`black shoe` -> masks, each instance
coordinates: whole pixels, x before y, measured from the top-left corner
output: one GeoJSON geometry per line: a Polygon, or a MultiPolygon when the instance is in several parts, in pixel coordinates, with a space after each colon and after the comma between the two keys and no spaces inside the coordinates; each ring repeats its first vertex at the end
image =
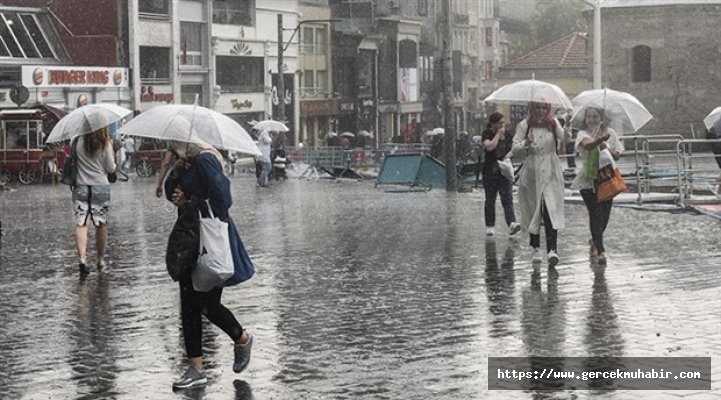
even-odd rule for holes
{"type": "Polygon", "coordinates": [[[85,262],[80,262],[79,264],[79,268],[80,274],[84,276],[85,275],[89,274],[90,271],[89,270],[85,262]]]}
{"type": "Polygon", "coordinates": [[[250,361],[252,344],[253,344],[253,335],[248,332],[248,341],[244,344],[234,344],[234,355],[235,355],[233,367],[233,371],[237,373],[243,372],[248,366],[250,361]]]}

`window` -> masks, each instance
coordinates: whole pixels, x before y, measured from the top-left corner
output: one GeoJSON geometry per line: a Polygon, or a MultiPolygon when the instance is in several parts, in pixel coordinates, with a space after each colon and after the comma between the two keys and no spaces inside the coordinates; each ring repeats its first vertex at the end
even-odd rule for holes
{"type": "Polygon", "coordinates": [[[152,14],[165,15],[169,15],[169,0],[139,0],[138,9],[140,13],[152,14]]]}
{"type": "Polygon", "coordinates": [[[307,53],[305,54],[313,53],[314,38],[313,33],[313,28],[309,27],[304,27],[302,30],[301,53],[307,53]]]}
{"type": "Polygon", "coordinates": [[[254,26],[255,0],[215,0],[213,3],[213,23],[250,26],[254,26]]]}
{"type": "Polygon", "coordinates": [[[305,70],[303,73],[303,86],[307,91],[311,91],[314,87],[314,71],[312,70],[305,70]]]}
{"type": "Polygon", "coordinates": [[[148,84],[165,84],[170,83],[170,48],[162,47],[156,47],[140,46],[140,62],[141,82],[148,84]]]}
{"type": "Polygon", "coordinates": [[[316,85],[318,89],[317,90],[318,92],[323,93],[329,93],[328,84],[328,72],[324,70],[320,70],[316,72],[317,76],[316,85]]]}
{"type": "Polygon", "coordinates": [[[651,82],[651,48],[644,45],[637,45],[632,50],[632,82],[651,82]]]}
{"type": "Polygon", "coordinates": [[[181,104],[195,104],[196,96],[198,97],[197,104],[199,105],[203,105],[203,85],[181,85],[181,104]]]}
{"type": "Polygon", "coordinates": [[[421,16],[427,16],[428,14],[428,0],[418,0],[418,14],[421,16]]]}
{"type": "Polygon", "coordinates": [[[327,28],[317,28],[315,32],[315,54],[325,54],[327,45],[327,28]]]}
{"type": "Polygon", "coordinates": [[[216,83],[221,86],[221,92],[263,93],[264,88],[264,57],[259,57],[216,56],[216,83]]]}
{"type": "Polygon", "coordinates": [[[201,23],[185,22],[180,22],[180,49],[181,47],[180,62],[181,65],[196,66],[203,66],[202,52],[203,34],[202,30],[205,25],[201,23]]]}
{"type": "Polygon", "coordinates": [[[0,23],[0,57],[31,58],[56,58],[39,23],[36,15],[24,13],[5,12],[1,14],[0,23]]]}

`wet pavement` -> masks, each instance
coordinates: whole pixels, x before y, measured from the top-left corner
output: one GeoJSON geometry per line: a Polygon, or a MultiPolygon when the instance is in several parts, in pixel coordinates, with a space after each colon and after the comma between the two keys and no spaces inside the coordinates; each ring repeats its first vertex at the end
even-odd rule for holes
{"type": "Polygon", "coordinates": [[[232,344],[220,330],[209,325],[203,342],[210,384],[202,391],[172,393],[171,382],[181,374],[184,362],[177,287],[165,272],[164,251],[175,214],[165,201],[154,198],[151,178],[113,184],[108,268],[81,281],[77,272],[68,189],[63,186],[35,185],[0,194],[0,212],[3,229],[0,278],[0,399],[621,399],[721,398],[721,244],[721,223],[708,216],[641,211],[615,207],[607,233],[608,266],[602,269],[589,263],[587,216],[582,204],[566,204],[567,229],[560,233],[558,276],[548,274],[546,263],[534,269],[526,236],[509,240],[499,220],[494,238],[485,237],[482,192],[449,194],[441,190],[391,193],[369,182],[317,180],[281,182],[267,189],[256,187],[252,177],[243,175],[233,180],[235,204],[231,211],[258,271],[251,281],[224,291],[223,300],[244,326],[257,336],[249,369],[240,375],[232,373],[232,344]],[[712,392],[487,391],[487,356],[534,356],[712,357],[712,392]]]}

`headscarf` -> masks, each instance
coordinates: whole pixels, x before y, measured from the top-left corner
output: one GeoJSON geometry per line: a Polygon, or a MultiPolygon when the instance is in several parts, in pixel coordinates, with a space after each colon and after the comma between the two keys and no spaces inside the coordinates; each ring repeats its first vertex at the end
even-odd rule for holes
{"type": "Polygon", "coordinates": [[[551,131],[551,132],[555,132],[557,122],[552,111],[551,104],[546,101],[542,98],[536,101],[532,101],[528,103],[528,118],[527,120],[529,127],[544,127],[551,131]],[[538,105],[546,105],[546,112],[540,119],[536,115],[535,110],[538,105]]]}
{"type": "Polygon", "coordinates": [[[210,153],[217,158],[222,167],[224,160],[218,150],[206,143],[193,143],[177,141],[167,141],[168,150],[173,152],[182,158],[192,159],[203,153],[210,153]]]}

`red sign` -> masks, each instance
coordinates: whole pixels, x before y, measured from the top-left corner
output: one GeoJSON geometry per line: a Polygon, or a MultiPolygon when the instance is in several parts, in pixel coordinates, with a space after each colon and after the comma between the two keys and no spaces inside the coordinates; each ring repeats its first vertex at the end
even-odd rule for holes
{"type": "Polygon", "coordinates": [[[140,98],[141,102],[160,102],[173,103],[173,93],[155,93],[153,86],[141,86],[141,94],[140,98]]]}
{"type": "Polygon", "coordinates": [[[109,76],[110,72],[108,70],[100,71],[70,70],[49,70],[49,84],[52,85],[95,85],[93,84],[106,85],[109,81],[109,76]]]}

